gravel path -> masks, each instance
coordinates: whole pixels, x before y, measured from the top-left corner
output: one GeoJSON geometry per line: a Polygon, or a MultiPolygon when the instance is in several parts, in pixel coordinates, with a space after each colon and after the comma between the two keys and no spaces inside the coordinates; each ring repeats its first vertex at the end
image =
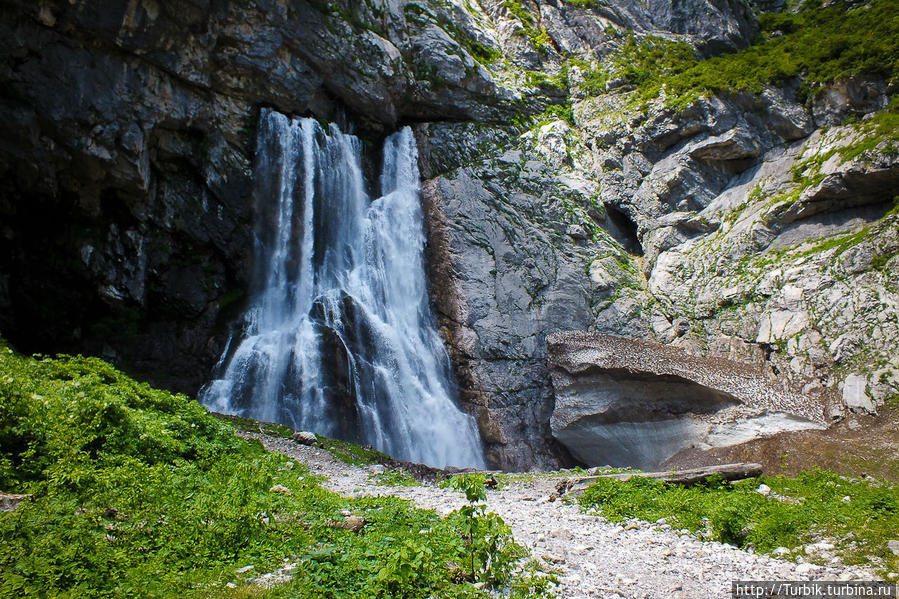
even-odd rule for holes
{"type": "MultiPolygon", "coordinates": [[[[533,556],[559,572],[560,584],[555,591],[563,599],[595,598],[612,599],[684,598],[691,599],[730,597],[731,580],[871,580],[876,578],[872,571],[862,568],[836,568],[794,563],[752,553],[715,542],[705,542],[677,533],[664,524],[651,525],[634,521],[622,524],[606,522],[602,517],[581,513],[577,506],[549,500],[557,480],[524,477],[499,491],[488,491],[488,509],[499,514],[512,529],[516,540],[530,550],[533,556]]],[[[259,439],[269,451],[277,451],[308,465],[314,474],[327,477],[326,487],[345,496],[391,495],[411,500],[417,505],[445,514],[466,504],[460,492],[429,485],[413,487],[391,487],[378,485],[370,480],[371,470],[345,464],[321,449],[296,444],[290,440],[246,433],[242,436],[259,439]]]]}

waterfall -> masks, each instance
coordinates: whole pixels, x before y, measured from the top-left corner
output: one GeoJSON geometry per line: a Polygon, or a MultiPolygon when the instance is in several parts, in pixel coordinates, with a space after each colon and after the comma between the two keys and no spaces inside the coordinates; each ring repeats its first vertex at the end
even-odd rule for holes
{"type": "Polygon", "coordinates": [[[362,167],[360,140],[331,125],[326,133],[314,119],[295,119],[264,109],[260,121],[255,172],[257,213],[254,292],[240,334],[234,336],[216,369],[215,378],[202,389],[200,399],[213,410],[282,424],[373,446],[397,458],[439,466],[484,466],[483,452],[473,419],[457,408],[450,363],[429,307],[424,259],[424,236],[415,141],[408,127],[390,136],[384,143],[379,197],[373,200],[367,193],[362,167]]]}

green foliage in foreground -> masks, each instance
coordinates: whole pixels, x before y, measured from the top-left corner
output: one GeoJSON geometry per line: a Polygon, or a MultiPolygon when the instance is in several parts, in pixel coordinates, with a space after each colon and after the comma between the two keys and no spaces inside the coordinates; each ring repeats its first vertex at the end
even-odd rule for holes
{"type": "Polygon", "coordinates": [[[894,538],[899,528],[899,487],[885,483],[851,482],[829,471],[802,472],[795,480],[780,476],[754,479],[731,484],[720,479],[688,488],[639,477],[624,482],[602,478],[587,489],[578,500],[584,508],[594,508],[613,522],[633,517],[652,522],[664,517],[672,527],[701,533],[704,538],[767,552],[781,546],[791,549],[823,537],[834,539],[837,550],[846,563],[868,563],[886,572],[895,571],[899,562],[887,547],[887,541],[894,538]],[[762,482],[773,490],[767,497],[755,491],[762,482]]]}
{"type": "MultiPolygon", "coordinates": [[[[657,97],[664,85],[669,104],[682,108],[703,94],[724,90],[760,92],[766,84],[785,82],[797,77],[803,80],[802,94],[812,93],[819,84],[862,73],[896,81],[899,76],[899,6],[895,0],[873,0],[865,4],[838,0],[825,8],[819,0],[805,1],[799,11],[760,15],[762,33],[755,43],[747,49],[705,60],[697,60],[689,45],[651,36],[639,38],[630,33],[619,51],[611,57],[611,73],[637,86],[637,98],[646,100],[657,97]]],[[[592,80],[605,81],[611,75],[594,73],[592,80]]],[[[600,86],[594,85],[587,93],[602,93],[600,86]]]]}
{"type": "Polygon", "coordinates": [[[34,494],[13,513],[0,513],[0,597],[227,597],[477,597],[486,595],[471,584],[476,581],[530,588],[530,576],[512,577],[520,551],[499,519],[477,523],[485,537],[462,539],[457,531],[472,524],[471,514],[456,512],[444,519],[394,498],[346,499],[326,491],[304,467],[235,436],[233,426],[213,417],[194,401],[137,383],[100,360],[89,358],[27,359],[12,352],[0,340],[0,491],[34,494]],[[292,581],[269,590],[246,585],[246,577],[277,569],[285,560],[296,564],[292,581]],[[366,519],[358,534],[340,527],[347,510],[366,519]],[[256,566],[250,574],[235,572],[246,564],[256,566]],[[288,488],[291,494],[271,490],[275,484],[288,488]]]}

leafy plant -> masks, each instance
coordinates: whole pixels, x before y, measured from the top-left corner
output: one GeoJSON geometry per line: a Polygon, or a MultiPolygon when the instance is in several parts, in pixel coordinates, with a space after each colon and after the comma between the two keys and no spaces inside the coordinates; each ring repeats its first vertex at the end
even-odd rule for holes
{"type": "Polygon", "coordinates": [[[731,484],[717,479],[688,488],[637,476],[625,482],[609,479],[600,479],[585,491],[578,501],[585,508],[595,509],[611,521],[637,518],[652,522],[664,517],[672,527],[687,529],[710,539],[767,552],[781,546],[793,549],[824,536],[835,539],[843,560],[848,563],[865,563],[890,572],[899,564],[885,545],[899,527],[899,489],[893,484],[846,480],[830,471],[802,472],[795,480],[780,476],[754,479],[731,484]],[[762,482],[770,487],[771,493],[767,496],[755,491],[762,482]]]}
{"type": "Polygon", "coordinates": [[[468,554],[466,561],[471,577],[475,580],[496,584],[507,584],[516,563],[528,553],[512,539],[511,530],[496,513],[486,511],[486,503],[487,498],[485,486],[486,475],[476,473],[457,476],[449,479],[447,486],[460,490],[464,493],[469,504],[450,514],[449,518],[455,520],[468,554]]]}
{"type": "MultiPolygon", "coordinates": [[[[458,513],[446,519],[392,497],[347,499],[326,491],[305,467],[281,455],[266,452],[260,443],[237,438],[232,424],[213,417],[197,402],[134,381],[101,360],[81,357],[27,358],[17,355],[0,340],[0,490],[33,495],[13,512],[0,512],[0,596],[5,597],[289,597],[293,599],[369,597],[486,597],[486,592],[455,576],[452,565],[473,558],[481,579],[497,584],[508,582],[520,553],[498,516],[469,524],[465,540],[457,530],[469,518],[458,513]],[[256,586],[247,578],[284,567],[290,565],[289,581],[271,588],[256,586]],[[363,520],[362,528],[345,526],[347,512],[363,520]]],[[[349,445],[353,460],[366,450],[349,445]]]]}

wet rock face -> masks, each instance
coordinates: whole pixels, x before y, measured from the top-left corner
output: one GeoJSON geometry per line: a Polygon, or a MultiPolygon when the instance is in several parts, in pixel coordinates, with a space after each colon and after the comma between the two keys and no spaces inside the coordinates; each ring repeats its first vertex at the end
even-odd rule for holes
{"type": "Polygon", "coordinates": [[[602,246],[586,240],[573,241],[567,234],[566,216],[560,195],[568,195],[573,202],[586,202],[577,191],[557,185],[549,165],[512,148],[478,168],[462,168],[424,183],[423,198],[428,229],[431,293],[441,331],[447,341],[457,372],[463,403],[477,417],[490,466],[514,470],[555,467],[567,461],[567,454],[553,440],[547,427],[553,401],[545,360],[545,335],[550,331],[587,326],[593,318],[591,282],[584,268],[602,246]]]}
{"type": "Polygon", "coordinates": [[[585,332],[563,332],[550,335],[547,340],[551,378],[555,392],[555,406],[551,420],[552,434],[583,462],[592,465],[630,466],[645,469],[654,468],[684,448],[729,445],[786,430],[824,427],[824,399],[804,396],[756,366],[724,359],[711,359],[692,356],[679,349],[648,341],[585,332]]]}
{"type": "Polygon", "coordinates": [[[364,133],[377,138],[402,120],[431,118],[490,119],[501,115],[508,94],[440,25],[455,19],[455,33],[468,31],[470,18],[463,14],[452,16],[423,3],[411,11],[405,3],[227,2],[119,2],[96,3],[42,2],[7,6],[0,21],[0,71],[2,78],[0,132],[0,330],[23,350],[82,352],[110,357],[136,375],[181,391],[195,392],[222,351],[229,324],[239,314],[248,283],[252,244],[252,187],[255,128],[260,106],[333,120],[353,119],[364,133]]]}

